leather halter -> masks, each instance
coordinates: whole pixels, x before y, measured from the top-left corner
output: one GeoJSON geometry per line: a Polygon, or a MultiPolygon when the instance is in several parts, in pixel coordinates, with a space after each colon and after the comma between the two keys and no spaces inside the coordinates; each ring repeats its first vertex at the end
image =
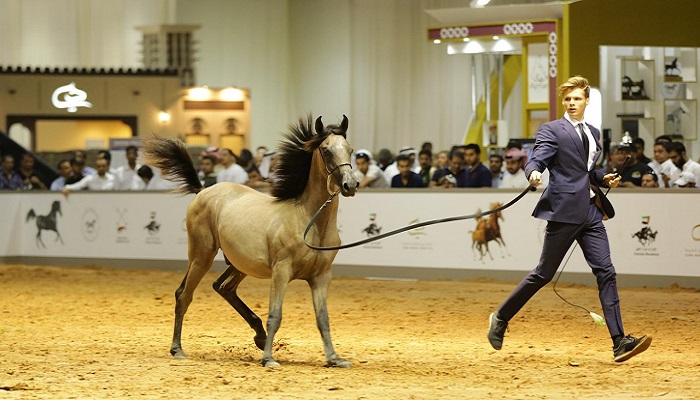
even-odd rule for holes
{"type": "Polygon", "coordinates": [[[351,167],[351,163],[343,163],[339,164],[332,169],[329,169],[322,152],[320,145],[318,148],[320,156],[328,175],[327,178],[327,190],[329,194],[333,197],[339,193],[341,189],[336,190],[335,192],[331,190],[331,178],[333,173],[341,167],[346,165],[351,167]]]}

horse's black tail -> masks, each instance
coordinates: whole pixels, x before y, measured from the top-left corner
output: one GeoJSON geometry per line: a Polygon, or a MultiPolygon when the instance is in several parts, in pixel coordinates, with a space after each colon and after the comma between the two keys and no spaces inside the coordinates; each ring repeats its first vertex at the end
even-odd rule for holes
{"type": "Polygon", "coordinates": [[[162,176],[166,179],[179,184],[179,192],[184,194],[191,193],[195,194],[202,190],[203,186],[199,179],[198,175],[184,142],[175,138],[166,138],[156,137],[146,141],[143,147],[143,153],[145,156],[146,164],[154,166],[160,170],[162,176]]]}
{"type": "Polygon", "coordinates": [[[30,210],[27,215],[26,220],[26,222],[28,222],[32,219],[36,217],[36,215],[33,209],[30,209],[30,210]]]}

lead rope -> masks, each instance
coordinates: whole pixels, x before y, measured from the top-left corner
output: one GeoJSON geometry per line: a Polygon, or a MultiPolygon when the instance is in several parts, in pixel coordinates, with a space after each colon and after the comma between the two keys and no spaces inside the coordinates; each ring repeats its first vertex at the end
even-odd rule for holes
{"type": "Polygon", "coordinates": [[[324,251],[329,250],[336,250],[345,249],[376,241],[391,236],[420,227],[449,222],[477,218],[481,217],[504,210],[516,203],[530,191],[536,191],[534,184],[531,184],[521,193],[503,206],[487,211],[469,215],[451,217],[431,220],[409,225],[371,238],[365,239],[350,243],[336,246],[316,246],[307,242],[307,234],[324,209],[328,206],[340,191],[332,192],[330,189],[330,183],[328,183],[330,197],[319,209],[312,217],[305,230],[303,236],[304,243],[311,249],[324,251]]]}

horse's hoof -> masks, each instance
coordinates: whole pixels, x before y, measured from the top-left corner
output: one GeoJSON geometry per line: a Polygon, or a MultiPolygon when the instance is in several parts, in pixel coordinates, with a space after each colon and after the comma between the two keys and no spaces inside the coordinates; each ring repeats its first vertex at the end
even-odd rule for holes
{"type": "Polygon", "coordinates": [[[335,360],[329,361],[328,362],[326,366],[328,367],[345,368],[350,368],[352,365],[352,363],[345,359],[339,358],[335,360]]]}
{"type": "Polygon", "coordinates": [[[172,356],[176,359],[187,359],[187,357],[185,353],[180,349],[171,349],[170,352],[172,356]]]}
{"type": "Polygon", "coordinates": [[[254,341],[256,345],[260,350],[264,350],[264,349],[266,342],[266,337],[264,336],[261,337],[257,335],[254,337],[254,341]]]}
{"type": "Polygon", "coordinates": [[[280,363],[279,363],[273,359],[272,359],[265,361],[264,359],[262,363],[262,364],[264,367],[268,367],[272,368],[276,367],[280,367],[280,363]]]}

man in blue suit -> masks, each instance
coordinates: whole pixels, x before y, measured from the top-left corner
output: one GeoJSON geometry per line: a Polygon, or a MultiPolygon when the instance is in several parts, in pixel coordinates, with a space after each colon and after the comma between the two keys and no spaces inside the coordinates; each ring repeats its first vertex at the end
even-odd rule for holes
{"type": "Polygon", "coordinates": [[[563,118],[542,125],[538,130],[534,147],[525,168],[525,173],[531,183],[539,185],[543,171],[547,168],[550,173],[549,183],[536,206],[532,216],[548,221],[541,257],[538,265],[520,283],[497,311],[491,314],[487,338],[494,349],[500,350],[508,323],[536,292],[551,281],[571,244],[576,240],[597,279],[600,300],[605,318],[613,343],[614,361],[622,362],[646,350],[653,339],[648,335],[637,338],[624,334],[620,310],[615,271],[611,258],[607,234],[602,220],[614,217],[614,209],[601,190],[600,186],[615,188],[621,180],[618,174],[605,174],[603,170],[595,170],[596,161],[601,156],[600,131],[584,122],[584,111],[589,101],[590,86],[585,78],[578,76],[569,79],[558,88],[566,113],[563,118]]]}

